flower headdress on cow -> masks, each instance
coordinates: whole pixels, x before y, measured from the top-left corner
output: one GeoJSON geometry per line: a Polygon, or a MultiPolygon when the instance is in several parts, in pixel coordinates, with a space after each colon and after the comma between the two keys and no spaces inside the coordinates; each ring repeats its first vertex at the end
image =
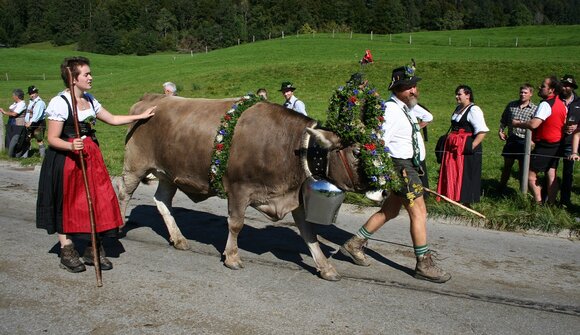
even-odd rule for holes
{"type": "Polygon", "coordinates": [[[372,189],[382,190],[391,190],[400,187],[401,182],[396,173],[390,155],[383,140],[383,130],[382,125],[384,121],[383,111],[385,102],[381,99],[375,88],[364,79],[364,75],[360,73],[354,73],[344,86],[340,86],[334,93],[330,99],[327,115],[326,127],[338,135],[345,144],[360,143],[361,147],[359,159],[361,163],[362,171],[372,189]]]}

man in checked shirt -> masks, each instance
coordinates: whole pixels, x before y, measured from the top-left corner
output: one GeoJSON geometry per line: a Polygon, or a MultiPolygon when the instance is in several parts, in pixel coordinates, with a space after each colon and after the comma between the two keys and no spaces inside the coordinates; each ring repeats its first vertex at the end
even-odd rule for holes
{"type": "Polygon", "coordinates": [[[526,83],[521,86],[519,92],[520,99],[508,103],[501,117],[498,134],[500,139],[506,142],[502,152],[504,159],[504,164],[500,181],[499,191],[503,192],[505,189],[510,176],[512,167],[517,158],[519,165],[519,179],[521,183],[524,147],[525,149],[525,129],[521,128],[512,127],[512,119],[526,121],[530,120],[538,107],[530,100],[533,95],[533,88],[531,84],[526,83]],[[504,131],[507,126],[507,135],[504,131]]]}

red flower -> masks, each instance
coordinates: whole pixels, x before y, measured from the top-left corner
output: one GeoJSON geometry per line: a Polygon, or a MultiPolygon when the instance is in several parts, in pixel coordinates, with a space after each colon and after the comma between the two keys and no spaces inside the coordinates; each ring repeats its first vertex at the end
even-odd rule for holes
{"type": "Polygon", "coordinates": [[[375,144],[373,143],[369,143],[371,144],[364,144],[364,148],[370,151],[375,150],[376,148],[375,144]]]}
{"type": "Polygon", "coordinates": [[[357,101],[357,97],[355,96],[351,96],[349,100],[351,103],[355,104],[357,101]]]}
{"type": "Polygon", "coordinates": [[[227,114],[224,116],[224,119],[228,121],[231,120],[231,116],[227,114]]]}
{"type": "Polygon", "coordinates": [[[384,117],[382,116],[378,116],[378,120],[381,122],[383,122],[384,121],[384,117]]]}
{"type": "Polygon", "coordinates": [[[220,151],[223,150],[224,145],[221,143],[220,143],[216,145],[216,150],[220,151]]]}

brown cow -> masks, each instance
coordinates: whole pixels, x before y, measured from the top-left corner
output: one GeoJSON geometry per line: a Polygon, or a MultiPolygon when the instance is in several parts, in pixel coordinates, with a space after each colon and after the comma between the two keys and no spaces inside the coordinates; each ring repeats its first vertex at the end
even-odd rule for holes
{"type": "MultiPolygon", "coordinates": [[[[312,135],[328,149],[328,162],[326,179],[345,191],[364,191],[367,185],[359,176],[354,144],[344,148],[334,133],[314,128],[317,121],[273,103],[259,102],[243,112],[239,119],[232,139],[227,170],[223,178],[223,185],[228,195],[228,221],[229,233],[224,253],[226,266],[233,269],[243,268],[243,264],[238,253],[237,237],[243,226],[246,207],[252,206],[272,220],[278,221],[291,211],[302,237],[308,246],[322,278],[329,280],[339,280],[340,276],[321,250],[310,223],[306,222],[300,194],[301,186],[309,175],[303,165],[301,154],[307,136],[312,135]]],[[[209,177],[210,165],[215,136],[223,116],[231,107],[235,99],[214,100],[146,95],[131,108],[130,114],[137,114],[156,104],[155,116],[148,120],[133,125],[127,136],[123,176],[119,186],[119,197],[122,213],[125,214],[128,202],[141,180],[151,172],[160,180],[154,199],[168,229],[171,241],[177,249],[188,249],[189,245],[177,226],[171,214],[172,199],[178,188],[195,202],[199,202],[217,194],[210,188],[209,177]]]]}

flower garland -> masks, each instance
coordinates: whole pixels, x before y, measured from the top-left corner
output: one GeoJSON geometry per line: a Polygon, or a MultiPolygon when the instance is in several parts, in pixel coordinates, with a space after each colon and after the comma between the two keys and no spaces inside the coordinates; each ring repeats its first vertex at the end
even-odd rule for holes
{"type": "Polygon", "coordinates": [[[401,186],[401,182],[396,172],[388,150],[384,145],[382,125],[384,121],[383,111],[385,106],[385,101],[381,99],[375,88],[362,78],[362,74],[354,74],[345,86],[339,87],[330,99],[327,115],[326,127],[338,135],[344,144],[361,143],[361,148],[359,160],[361,161],[362,169],[372,189],[381,190],[390,190],[397,189],[401,186]]]}
{"type": "Polygon", "coordinates": [[[239,118],[244,111],[258,102],[264,100],[252,94],[243,97],[232,106],[222,118],[214,142],[213,151],[211,161],[209,177],[210,185],[211,189],[221,198],[226,198],[227,194],[223,185],[223,177],[227,169],[230,149],[235,127],[239,118]]]}

